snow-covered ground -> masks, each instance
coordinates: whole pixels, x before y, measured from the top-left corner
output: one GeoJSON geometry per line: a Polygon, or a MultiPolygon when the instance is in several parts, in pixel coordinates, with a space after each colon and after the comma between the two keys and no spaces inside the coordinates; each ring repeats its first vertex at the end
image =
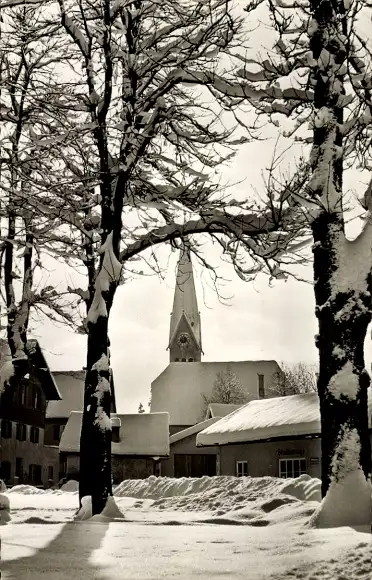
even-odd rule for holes
{"type": "Polygon", "coordinates": [[[44,491],[26,486],[18,486],[3,494],[10,499],[12,521],[1,527],[2,545],[2,580],[116,580],[176,578],[183,579],[195,578],[213,580],[218,578],[254,580],[281,580],[285,578],[312,580],[371,580],[372,560],[371,535],[367,529],[358,531],[348,528],[317,530],[308,527],[309,519],[319,504],[319,481],[302,476],[296,480],[281,480],[267,477],[263,478],[205,477],[198,480],[157,478],[124,482],[115,489],[115,501],[125,518],[108,510],[107,516],[92,520],[74,521],[77,505],[77,494],[70,482],[67,490],[44,491]]]}

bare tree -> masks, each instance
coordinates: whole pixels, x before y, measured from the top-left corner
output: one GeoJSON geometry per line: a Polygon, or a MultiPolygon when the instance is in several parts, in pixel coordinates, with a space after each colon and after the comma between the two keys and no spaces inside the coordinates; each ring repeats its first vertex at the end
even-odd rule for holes
{"type": "Polygon", "coordinates": [[[300,362],[293,365],[282,363],[280,363],[280,371],[275,373],[270,385],[270,394],[274,394],[276,396],[284,396],[305,393],[317,392],[316,369],[315,365],[310,365],[303,362],[300,362]]]}
{"type": "Polygon", "coordinates": [[[145,413],[145,410],[143,405],[141,401],[138,408],[138,413],[140,414],[145,413]]]}
{"type": "Polygon", "coordinates": [[[209,404],[213,403],[232,404],[238,404],[242,405],[248,402],[250,399],[249,395],[245,392],[238,376],[234,373],[228,364],[225,370],[218,372],[216,380],[215,380],[211,396],[202,395],[203,400],[206,410],[209,404]]]}

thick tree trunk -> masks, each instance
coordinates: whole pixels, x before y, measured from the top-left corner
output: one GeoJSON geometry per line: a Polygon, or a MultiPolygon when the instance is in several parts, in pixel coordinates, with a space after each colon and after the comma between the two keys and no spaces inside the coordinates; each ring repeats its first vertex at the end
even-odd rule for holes
{"type": "MultiPolygon", "coordinates": [[[[355,253],[346,251],[355,243],[346,241],[343,231],[343,226],[338,213],[323,212],[313,223],[314,247],[314,270],[316,309],[319,326],[317,341],[320,362],[318,384],[320,403],[322,438],[322,497],[326,496],[331,486],[339,484],[345,487],[344,498],[347,502],[350,477],[358,477],[363,489],[363,477],[368,491],[371,472],[371,448],[368,430],[367,391],[370,381],[364,362],[364,344],[367,328],[371,318],[371,285],[370,264],[366,263],[364,280],[360,268],[349,260],[355,260],[355,253]]],[[[355,519],[363,517],[355,513],[355,519]]],[[[357,488],[354,495],[358,495],[357,488]]],[[[343,510],[341,504],[338,509],[343,510]]]]}
{"type": "Polygon", "coordinates": [[[79,494],[80,504],[83,496],[92,496],[92,515],[101,513],[105,506],[108,496],[112,494],[111,467],[111,435],[110,416],[111,402],[108,346],[107,317],[99,317],[95,323],[90,323],[88,339],[87,371],[85,380],[84,407],[80,444],[80,477],[79,494]]]}

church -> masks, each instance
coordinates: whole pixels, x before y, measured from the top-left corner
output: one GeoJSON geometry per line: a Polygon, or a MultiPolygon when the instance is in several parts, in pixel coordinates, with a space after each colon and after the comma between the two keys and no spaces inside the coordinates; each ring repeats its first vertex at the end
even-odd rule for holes
{"type": "Polygon", "coordinates": [[[243,404],[220,404],[225,401],[215,401],[208,405],[214,393],[214,386],[221,373],[230,372],[240,385],[245,402],[273,397],[270,389],[273,377],[280,369],[276,361],[272,360],[244,361],[203,361],[202,331],[201,318],[198,305],[190,251],[186,248],[181,254],[178,262],[172,312],[170,322],[168,347],[169,355],[169,364],[151,384],[151,413],[165,412],[169,413],[170,449],[170,458],[161,460],[161,474],[170,477],[198,477],[204,475],[215,475],[220,472],[218,463],[219,453],[215,446],[200,448],[196,446],[196,436],[203,430],[238,408],[243,404]]]}
{"type": "Polygon", "coordinates": [[[167,411],[170,416],[170,435],[196,424],[205,418],[205,401],[210,399],[218,374],[229,369],[237,377],[247,400],[271,397],[270,387],[273,377],[280,369],[276,361],[272,360],[220,361],[202,361],[203,352],[201,318],[198,306],[191,257],[187,248],[181,255],[178,263],[172,313],[171,314],[168,348],[169,352],[169,364],[159,376],[151,383],[151,412],[167,411]]]}

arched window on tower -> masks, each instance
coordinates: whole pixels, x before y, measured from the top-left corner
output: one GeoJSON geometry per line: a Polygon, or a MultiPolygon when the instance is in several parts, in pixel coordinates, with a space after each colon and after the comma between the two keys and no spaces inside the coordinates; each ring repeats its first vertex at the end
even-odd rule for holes
{"type": "Polygon", "coordinates": [[[186,358],[182,358],[182,362],[186,362],[186,358]]]}
{"type": "Polygon", "coordinates": [[[189,358],[188,361],[188,362],[192,362],[195,360],[193,358],[189,358]]]}

